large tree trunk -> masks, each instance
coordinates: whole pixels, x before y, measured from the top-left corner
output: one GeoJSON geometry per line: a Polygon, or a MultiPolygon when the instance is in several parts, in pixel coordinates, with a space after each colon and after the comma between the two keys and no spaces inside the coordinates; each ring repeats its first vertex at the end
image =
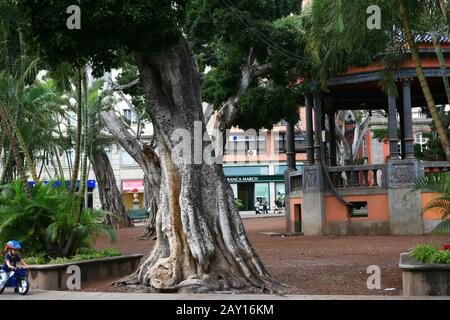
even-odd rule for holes
{"type": "Polygon", "coordinates": [[[136,137],[130,134],[120,118],[116,115],[114,110],[100,111],[100,117],[105,126],[106,126],[114,138],[129,154],[138,164],[144,172],[145,200],[146,207],[149,212],[149,218],[146,224],[145,231],[138,238],[145,239],[153,238],[156,234],[155,221],[158,208],[160,188],[161,178],[161,170],[159,158],[155,151],[149,146],[140,142],[136,137]]]}
{"type": "Polygon", "coordinates": [[[90,161],[92,165],[98,184],[100,199],[103,210],[113,213],[115,216],[107,215],[108,223],[112,226],[123,228],[133,227],[133,224],[131,220],[128,216],[123,201],[122,196],[117,186],[117,185],[113,170],[107,155],[103,148],[93,147],[90,157],[90,161]]]}
{"type": "MultiPolygon", "coordinates": [[[[135,56],[144,89],[151,106],[149,110],[159,143],[162,170],[161,197],[157,219],[157,241],[153,250],[136,274],[138,282],[160,291],[180,291],[201,292],[232,289],[243,290],[277,291],[282,287],[270,277],[248,239],[238,211],[235,207],[233,192],[225,177],[221,166],[216,164],[192,164],[188,161],[174,161],[178,152],[180,133],[183,140],[195,142],[193,149],[200,153],[211,153],[214,149],[210,141],[202,142],[202,137],[206,130],[201,103],[201,83],[194,56],[184,38],[180,44],[152,55],[136,51],[135,56]],[[195,122],[202,124],[200,135],[195,122]],[[194,141],[194,131],[197,136],[194,141]]],[[[182,155],[183,160],[194,159],[194,153],[182,155]]]]}
{"type": "Polygon", "coordinates": [[[158,184],[153,183],[155,179],[150,180],[147,175],[144,175],[144,194],[145,208],[147,208],[149,215],[149,217],[146,223],[144,232],[137,237],[142,240],[156,239],[156,217],[158,209],[159,202],[160,184],[160,173],[158,179],[158,184]]]}

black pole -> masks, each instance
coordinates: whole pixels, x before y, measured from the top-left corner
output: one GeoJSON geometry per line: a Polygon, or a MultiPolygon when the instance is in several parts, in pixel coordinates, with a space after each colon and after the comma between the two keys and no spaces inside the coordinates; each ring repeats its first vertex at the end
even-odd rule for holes
{"type": "Polygon", "coordinates": [[[314,142],[315,156],[315,160],[319,165],[321,161],[321,146],[322,136],[321,138],[322,132],[322,104],[321,95],[319,94],[314,96],[314,124],[315,138],[314,142]]]}
{"type": "Polygon", "coordinates": [[[337,152],[336,135],[335,114],[334,112],[330,112],[328,115],[329,124],[330,132],[330,159],[330,165],[333,166],[337,166],[337,152]]]}
{"type": "Polygon", "coordinates": [[[390,89],[388,98],[389,106],[388,122],[389,134],[389,140],[390,158],[394,160],[398,160],[399,156],[398,149],[398,142],[397,119],[397,114],[396,99],[391,90],[390,89]]]}
{"type": "Polygon", "coordinates": [[[313,165],[314,163],[314,147],[313,126],[313,114],[312,109],[313,111],[313,106],[312,99],[310,95],[306,95],[305,97],[306,119],[306,138],[307,160],[307,165],[313,165]]]}
{"type": "Polygon", "coordinates": [[[402,136],[404,147],[404,155],[406,159],[415,159],[414,152],[414,140],[413,135],[412,112],[411,86],[411,81],[407,78],[403,83],[403,108],[402,112],[403,124],[403,129],[402,136]]]}
{"type": "Polygon", "coordinates": [[[286,122],[286,148],[287,162],[287,166],[289,171],[296,171],[296,162],[295,141],[295,137],[294,124],[290,122],[286,122]]]}

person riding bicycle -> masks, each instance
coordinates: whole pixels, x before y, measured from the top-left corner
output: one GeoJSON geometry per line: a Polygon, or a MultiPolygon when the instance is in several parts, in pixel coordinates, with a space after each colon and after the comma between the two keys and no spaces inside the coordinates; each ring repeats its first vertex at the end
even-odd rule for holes
{"type": "Polygon", "coordinates": [[[17,263],[21,264],[23,267],[27,268],[28,266],[19,254],[21,247],[20,243],[14,240],[7,241],[5,248],[4,257],[4,261],[0,269],[0,288],[3,288],[6,284],[8,280],[14,273],[17,268],[17,263]]]}

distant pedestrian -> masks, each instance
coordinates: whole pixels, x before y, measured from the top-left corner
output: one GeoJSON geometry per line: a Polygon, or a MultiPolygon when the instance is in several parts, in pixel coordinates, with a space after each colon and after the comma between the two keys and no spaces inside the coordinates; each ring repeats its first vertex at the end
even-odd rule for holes
{"type": "Polygon", "coordinates": [[[263,214],[269,214],[268,209],[268,203],[266,199],[264,198],[262,202],[263,210],[263,214]]]}
{"type": "Polygon", "coordinates": [[[280,209],[277,203],[278,202],[274,202],[273,208],[272,209],[274,214],[278,213],[280,209]]]}
{"type": "Polygon", "coordinates": [[[257,200],[255,204],[255,209],[256,215],[261,214],[260,209],[259,211],[260,204],[258,200],[257,200]]]}

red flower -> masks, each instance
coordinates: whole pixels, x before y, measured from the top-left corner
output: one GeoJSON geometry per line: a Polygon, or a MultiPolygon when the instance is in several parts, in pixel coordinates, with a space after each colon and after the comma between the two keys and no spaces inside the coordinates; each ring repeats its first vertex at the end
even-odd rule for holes
{"type": "Polygon", "coordinates": [[[450,251],[450,244],[444,244],[441,250],[443,250],[446,251],[444,250],[450,251]]]}

